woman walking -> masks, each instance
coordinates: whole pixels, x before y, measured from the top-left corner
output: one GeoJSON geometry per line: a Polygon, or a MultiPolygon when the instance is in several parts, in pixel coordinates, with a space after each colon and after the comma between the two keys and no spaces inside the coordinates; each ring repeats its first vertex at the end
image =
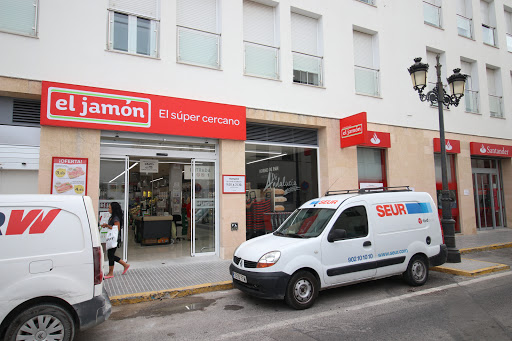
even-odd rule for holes
{"type": "MultiPolygon", "coordinates": [[[[118,233],[119,234],[123,225],[124,215],[120,205],[118,202],[111,202],[108,209],[111,215],[107,224],[102,224],[102,227],[106,227],[110,229],[117,229],[118,233]]],[[[124,266],[123,276],[129,270],[130,265],[125,262],[115,255],[115,253],[117,246],[107,250],[108,257],[109,263],[109,272],[104,277],[104,279],[113,278],[114,262],[118,262],[120,264],[124,266]]]]}

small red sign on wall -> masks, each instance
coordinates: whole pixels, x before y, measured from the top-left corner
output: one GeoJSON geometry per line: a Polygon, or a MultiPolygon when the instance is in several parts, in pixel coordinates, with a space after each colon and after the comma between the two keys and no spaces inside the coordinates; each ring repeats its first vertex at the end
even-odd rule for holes
{"type": "Polygon", "coordinates": [[[366,143],[367,131],[367,112],[362,112],[357,114],[344,118],[340,120],[340,131],[341,143],[340,142],[341,148],[343,148],[366,143]]]}
{"type": "Polygon", "coordinates": [[[512,146],[492,144],[472,142],[470,144],[470,149],[471,155],[491,156],[507,158],[512,158],[512,146]]]}
{"type": "Polygon", "coordinates": [[[391,142],[390,133],[383,132],[367,131],[367,137],[366,141],[362,146],[368,147],[385,148],[390,148],[391,146],[391,142]]]}
{"type": "MultiPolygon", "coordinates": [[[[461,152],[460,145],[460,141],[458,140],[449,139],[445,139],[446,153],[457,154],[461,152]]],[[[435,138],[433,139],[434,147],[434,152],[441,152],[440,138],[435,138]]]]}
{"type": "Polygon", "coordinates": [[[41,125],[125,131],[210,138],[241,140],[246,140],[246,107],[169,97],[116,90],[43,81],[42,86],[41,117],[41,125]]]}

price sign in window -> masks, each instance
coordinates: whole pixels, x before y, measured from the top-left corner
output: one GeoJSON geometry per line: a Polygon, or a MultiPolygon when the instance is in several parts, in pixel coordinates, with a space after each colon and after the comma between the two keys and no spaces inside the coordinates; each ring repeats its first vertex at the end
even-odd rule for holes
{"type": "Polygon", "coordinates": [[[88,158],[83,158],[52,157],[52,171],[51,194],[76,195],[86,195],[87,187],[87,176],[88,158]]]}

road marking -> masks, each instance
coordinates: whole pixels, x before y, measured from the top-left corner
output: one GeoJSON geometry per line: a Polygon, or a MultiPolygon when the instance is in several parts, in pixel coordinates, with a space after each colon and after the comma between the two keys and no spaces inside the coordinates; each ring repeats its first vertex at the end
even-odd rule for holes
{"type": "Polygon", "coordinates": [[[233,338],[239,338],[243,335],[252,334],[285,327],[295,324],[303,323],[313,319],[320,319],[333,316],[343,312],[355,311],[385,304],[395,302],[414,297],[442,291],[461,286],[467,286],[469,285],[512,275],[512,272],[505,272],[478,278],[472,279],[467,281],[445,285],[403,295],[366,303],[354,306],[337,309],[315,314],[291,319],[270,324],[240,331],[231,332],[220,336],[216,339],[221,340],[233,338]]]}

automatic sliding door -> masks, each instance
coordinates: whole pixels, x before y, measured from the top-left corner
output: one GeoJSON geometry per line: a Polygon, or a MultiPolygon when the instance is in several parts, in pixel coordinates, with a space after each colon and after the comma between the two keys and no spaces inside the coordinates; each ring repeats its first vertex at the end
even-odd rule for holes
{"type": "Polygon", "coordinates": [[[215,162],[204,160],[192,159],[192,182],[191,186],[192,192],[192,211],[191,228],[192,236],[191,251],[192,255],[211,254],[216,252],[216,231],[215,226],[216,216],[215,169],[215,162]]]}
{"type": "Polygon", "coordinates": [[[128,204],[127,200],[128,196],[128,157],[124,156],[117,158],[110,157],[108,158],[100,158],[100,180],[99,213],[108,212],[108,207],[110,203],[115,201],[119,203],[124,213],[124,225],[122,239],[122,257],[126,262],[127,258],[127,247],[128,204]]]}

